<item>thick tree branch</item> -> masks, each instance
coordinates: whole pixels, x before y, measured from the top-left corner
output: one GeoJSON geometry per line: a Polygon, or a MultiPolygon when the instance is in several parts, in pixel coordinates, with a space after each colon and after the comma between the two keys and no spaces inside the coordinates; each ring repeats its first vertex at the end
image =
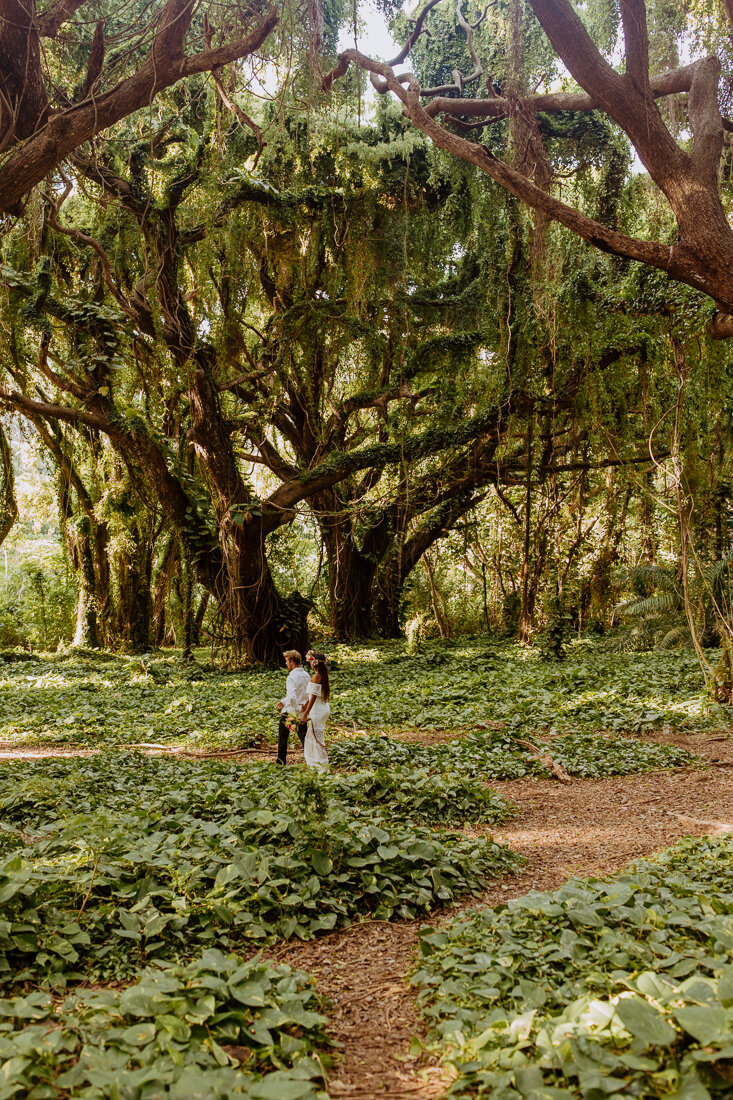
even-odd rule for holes
{"type": "MultiPolygon", "coordinates": [[[[531,207],[541,211],[599,249],[655,266],[675,279],[711,295],[720,309],[733,314],[733,237],[717,189],[701,178],[699,165],[672,140],[651,95],[644,98],[606,64],[582,28],[581,42],[572,41],[565,52],[577,62],[578,75],[588,75],[587,93],[626,130],[649,171],[670,202],[680,229],[680,241],[672,246],[632,238],[602,224],[548,194],[520,172],[496,158],[490,150],[441,127],[420,102],[420,90],[412,78],[398,77],[389,66],[367,57],[355,50],[344,51],[339,60],[346,65],[353,63],[370,72],[379,93],[392,92],[402,103],[405,115],[438,146],[475,165],[531,207]],[[588,56],[581,56],[586,43],[588,56]]],[[[561,35],[555,26],[554,43],[558,49],[566,44],[562,35],[579,22],[566,0],[531,0],[533,6],[549,20],[552,12],[560,12],[561,35]]],[[[714,160],[714,153],[701,153],[701,161],[714,160]]],[[[333,73],[323,79],[327,88],[333,73]]]]}
{"type": "MultiPolygon", "coordinates": [[[[428,114],[434,116],[444,113],[459,117],[474,117],[500,120],[509,117],[515,106],[508,98],[498,96],[489,98],[465,99],[439,96],[432,99],[425,109],[428,114]]],[[[518,105],[532,113],[543,112],[575,111],[582,112],[602,109],[602,103],[585,92],[552,92],[523,97],[518,105]]],[[[678,93],[688,92],[691,88],[698,62],[650,77],[650,88],[652,96],[659,98],[678,93]]],[[[421,89],[422,96],[427,93],[421,89]]]]}
{"type": "Polygon", "coordinates": [[[52,403],[36,401],[17,391],[10,391],[4,387],[0,387],[0,402],[24,414],[39,416],[76,425],[83,424],[101,431],[107,431],[109,426],[107,422],[101,415],[88,412],[84,410],[59,405],[52,403]]]}
{"type": "Polygon", "coordinates": [[[575,80],[591,96],[600,103],[608,113],[612,114],[618,103],[627,93],[626,81],[606,61],[591,39],[582,21],[568,0],[530,0],[531,6],[548,38],[575,80]]]}
{"type": "Polygon", "coordinates": [[[49,104],[43,77],[39,35],[35,18],[35,0],[0,0],[0,151],[7,149],[10,145],[27,137],[39,128],[48,116],[49,104]]]}
{"type": "Polygon", "coordinates": [[[87,0],[59,0],[45,12],[39,15],[37,19],[38,32],[42,37],[55,38],[61,26],[68,21],[77,10],[84,4],[87,0]]]}
{"type": "Polygon", "coordinates": [[[97,22],[91,48],[86,77],[78,98],[81,102],[89,96],[102,72],[105,54],[104,21],[100,18],[97,22]]]}
{"type": "Polygon", "coordinates": [[[688,110],[693,136],[693,160],[697,175],[703,185],[717,192],[720,160],[723,146],[724,130],[718,103],[718,87],[720,72],[720,63],[717,57],[710,56],[699,61],[693,66],[693,75],[688,104],[688,110]]]}
{"type": "Polygon", "coordinates": [[[626,78],[633,83],[634,87],[644,95],[649,95],[649,44],[645,0],[620,0],[620,6],[624,33],[626,60],[626,78]]]}
{"type": "Polygon", "coordinates": [[[450,132],[439,125],[419,102],[419,91],[413,87],[404,88],[388,66],[368,58],[356,51],[350,49],[343,54],[356,64],[382,77],[385,86],[400,99],[405,109],[405,113],[435,144],[476,165],[518,197],[532,206],[543,211],[587,241],[604,250],[671,271],[674,263],[673,249],[655,242],[649,242],[629,237],[598,222],[561,202],[537,186],[520,172],[497,158],[485,147],[450,132]]]}
{"type": "Polygon", "coordinates": [[[191,11],[192,0],[168,0],[149,55],[137,73],[121,82],[104,95],[85,101],[51,117],[41,130],[28,139],[0,168],[0,210],[17,213],[19,200],[67,156],[91,137],[150,103],[159,92],[186,77],[211,70],[249,55],[261,46],[280,18],[275,8],[269,8],[252,31],[226,45],[186,57],[179,48],[191,11]]]}
{"type": "Polygon", "coordinates": [[[317,467],[282,485],[265,500],[265,509],[275,521],[274,526],[278,525],[277,514],[293,507],[302,500],[334,485],[358,471],[400,463],[407,460],[416,460],[490,436],[496,431],[498,414],[496,409],[491,409],[449,429],[432,428],[396,443],[376,443],[355,451],[332,453],[317,467]]]}
{"type": "MultiPolygon", "coordinates": [[[[648,91],[648,77],[639,85],[616,73],[600,54],[568,0],[530,0],[531,6],[550,41],[575,79],[629,135],[644,165],[674,205],[675,184],[679,177],[690,177],[691,159],[676,143],[667,129],[648,91]]],[[[628,0],[627,14],[631,22],[633,12],[644,6],[641,0],[628,0]]],[[[632,72],[640,63],[638,48],[631,44],[632,72]]]]}

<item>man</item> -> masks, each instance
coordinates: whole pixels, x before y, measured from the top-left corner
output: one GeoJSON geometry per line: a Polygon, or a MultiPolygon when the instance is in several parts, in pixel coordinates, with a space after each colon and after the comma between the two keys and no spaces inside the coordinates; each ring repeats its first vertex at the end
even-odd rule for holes
{"type": "MultiPolygon", "coordinates": [[[[301,654],[294,650],[288,650],[283,654],[288,672],[285,697],[276,705],[281,713],[278,730],[278,749],[277,762],[282,765],[286,764],[289,729],[286,723],[286,716],[293,716],[298,719],[307,702],[307,689],[310,677],[301,664],[301,654]]],[[[297,731],[301,744],[304,742],[308,723],[297,721],[297,731]]]]}

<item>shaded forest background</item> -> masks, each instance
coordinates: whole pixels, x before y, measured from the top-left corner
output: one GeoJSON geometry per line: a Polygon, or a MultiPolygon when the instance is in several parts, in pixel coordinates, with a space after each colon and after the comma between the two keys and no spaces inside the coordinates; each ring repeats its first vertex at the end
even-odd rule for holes
{"type": "MultiPolygon", "coordinates": [[[[689,645],[727,648],[732,497],[731,353],[712,297],[650,266],[593,247],[415,128],[393,98],[369,94],[365,75],[353,67],[326,94],[322,79],[353,12],[336,3],[323,10],[282,7],[280,21],[249,56],[156,91],[154,102],[80,144],[6,217],[0,286],[2,436],[0,646],[74,646],[142,651],[208,645],[236,660],[275,661],[284,645],[306,648],[310,638],[424,637],[490,632],[537,643],[557,658],[570,636],[591,632],[616,648],[689,645]]],[[[643,168],[623,127],[600,110],[528,112],[521,104],[541,86],[568,88],[573,84],[529,9],[510,1],[486,11],[435,9],[433,38],[417,40],[411,63],[423,88],[443,85],[478,52],[487,60],[490,93],[516,104],[508,116],[477,124],[482,148],[611,232],[671,243],[679,238],[681,222],[643,168]]],[[[649,3],[649,65],[667,71],[715,47],[723,65],[718,89],[724,109],[730,94],[732,53],[723,11],[705,4],[649,3]]],[[[102,1],[71,16],[68,32],[48,40],[45,77],[73,103],[108,72],[94,57],[102,34],[127,42],[126,9],[113,13],[102,1]]],[[[622,26],[615,5],[596,0],[584,6],[585,23],[600,49],[613,58],[622,26]]],[[[684,149],[692,143],[687,93],[659,100],[666,129],[684,149]]],[[[230,9],[206,4],[191,17],[190,33],[210,51],[230,9]]],[[[160,32],[138,12],[135,46],[105,57],[119,75],[160,32]]],[[[718,180],[723,208],[731,204],[731,144],[726,131],[718,180]]],[[[397,34],[409,33],[405,14],[387,10],[397,34]]],[[[731,676],[715,681],[725,698],[731,676]]]]}

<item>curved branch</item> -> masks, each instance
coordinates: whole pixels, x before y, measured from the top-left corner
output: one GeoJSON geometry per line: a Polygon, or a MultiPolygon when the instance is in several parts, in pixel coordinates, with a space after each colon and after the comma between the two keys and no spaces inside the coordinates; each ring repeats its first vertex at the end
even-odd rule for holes
{"type": "MultiPolygon", "coordinates": [[[[442,113],[464,116],[487,118],[497,121],[510,116],[512,104],[507,98],[496,96],[478,99],[439,98],[432,99],[425,109],[432,117],[442,113]]],[[[522,108],[531,112],[588,111],[602,109],[602,103],[585,92],[552,92],[524,97],[519,102],[522,108]]],[[[694,63],[650,77],[650,89],[653,96],[657,98],[690,91],[700,62],[694,63]]],[[[420,94],[424,96],[430,92],[423,89],[420,94]]]]}
{"type": "Polygon", "coordinates": [[[442,0],[428,0],[428,2],[415,19],[415,24],[413,30],[400,51],[388,64],[391,66],[402,64],[418,39],[422,33],[430,34],[424,26],[425,19],[429,13],[442,0]]]}
{"type": "Polygon", "coordinates": [[[51,117],[46,124],[7,159],[0,170],[0,209],[14,214],[22,197],[68,155],[90,138],[150,103],[158,93],[187,77],[211,70],[248,56],[259,48],[279,21],[279,14],[273,6],[269,8],[252,31],[226,45],[186,57],[181,51],[183,28],[190,13],[191,0],[168,0],[150,53],[138,72],[119,83],[104,95],[89,99],[51,117]]]}
{"type": "MultiPolygon", "coordinates": [[[[90,247],[99,258],[103,281],[117,303],[127,316],[137,324],[148,335],[155,336],[155,323],[147,304],[134,306],[122,293],[113,278],[110,261],[104,249],[96,239],[76,228],[62,226],[58,220],[58,215],[65,196],[61,197],[55,204],[50,197],[46,196],[49,203],[49,223],[54,230],[69,237],[78,243],[90,247]]],[[[139,295],[138,301],[143,304],[144,300],[139,295]]]]}
{"type": "Polygon", "coordinates": [[[285,483],[269,496],[264,503],[267,515],[264,519],[265,527],[271,522],[277,527],[281,514],[301,501],[341,481],[358,471],[400,463],[408,459],[418,460],[495,434],[502,410],[492,408],[450,429],[432,428],[396,443],[376,443],[351,452],[333,452],[318,466],[285,483]]]}
{"type": "Polygon", "coordinates": [[[59,420],[76,425],[81,423],[102,431],[108,431],[109,426],[102,416],[79,409],[58,405],[53,403],[36,401],[17,391],[10,391],[4,387],[0,387],[0,403],[27,415],[59,420]]]}
{"type": "MultiPolygon", "coordinates": [[[[674,249],[655,242],[650,242],[630,237],[606,226],[560,201],[538,187],[520,172],[501,161],[489,149],[443,129],[419,102],[419,90],[413,86],[404,88],[389,66],[373,60],[354,50],[350,50],[341,55],[363,68],[380,76],[387,88],[397,96],[403,104],[406,114],[436,145],[476,165],[511,192],[534,208],[539,209],[596,247],[615,254],[646,263],[672,273],[681,270],[682,258],[677,263],[674,249]]],[[[685,281],[691,282],[695,275],[685,271],[685,281]]]]}
{"type": "Polygon", "coordinates": [[[87,0],[58,0],[47,11],[39,15],[37,19],[38,32],[42,37],[55,38],[59,30],[87,0]]]}
{"type": "Polygon", "coordinates": [[[476,52],[473,42],[473,31],[479,27],[486,17],[488,10],[496,1],[486,5],[480,17],[475,23],[471,23],[464,17],[461,6],[462,0],[457,0],[456,9],[457,21],[466,34],[468,51],[474,64],[474,69],[470,76],[464,77],[460,71],[456,70],[452,73],[455,84],[422,90],[424,95],[443,94],[454,91],[460,96],[463,92],[464,87],[477,81],[482,75],[484,70],[476,52]]]}

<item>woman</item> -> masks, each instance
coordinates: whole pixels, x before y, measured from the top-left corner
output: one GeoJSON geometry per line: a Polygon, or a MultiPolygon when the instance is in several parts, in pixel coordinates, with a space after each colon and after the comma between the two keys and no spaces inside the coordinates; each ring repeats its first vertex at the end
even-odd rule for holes
{"type": "Polygon", "coordinates": [[[315,671],[307,687],[307,702],[300,716],[300,722],[307,722],[307,729],[304,745],[304,756],[306,764],[323,769],[328,766],[328,755],[325,744],[325,728],[330,712],[329,700],[330,696],[330,682],[326,655],[320,652],[309,651],[307,659],[315,671]]]}

